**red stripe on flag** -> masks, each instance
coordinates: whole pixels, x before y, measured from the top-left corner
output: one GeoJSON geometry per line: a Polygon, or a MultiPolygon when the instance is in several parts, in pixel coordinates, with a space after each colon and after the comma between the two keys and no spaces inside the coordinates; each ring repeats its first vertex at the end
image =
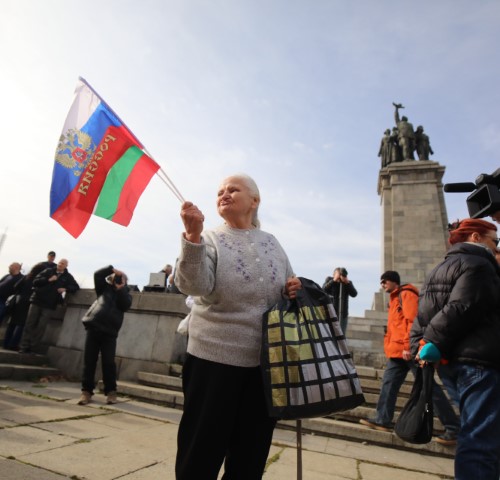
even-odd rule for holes
{"type": "Polygon", "coordinates": [[[150,181],[152,177],[160,168],[158,164],[148,156],[144,154],[137,162],[133,168],[122,189],[116,212],[111,220],[124,226],[128,226],[131,220],[135,208],[140,197],[150,181]]]}
{"type": "Polygon", "coordinates": [[[75,238],[79,236],[87,225],[105,181],[107,175],[110,169],[129,147],[133,146],[129,133],[125,127],[118,127],[110,126],[94,153],[85,170],[80,176],[80,180],[56,211],[52,214],[52,218],[55,220],[75,238]]]}
{"type": "Polygon", "coordinates": [[[79,236],[85,228],[91,216],[91,213],[76,209],[76,199],[70,193],[56,211],[52,214],[51,218],[58,222],[63,228],[75,238],[78,238],[79,236]]]}
{"type": "Polygon", "coordinates": [[[116,127],[112,126],[107,129],[106,133],[94,153],[85,170],[82,174],[79,183],[72,193],[76,191],[77,199],[77,208],[92,213],[105,181],[108,173],[111,168],[134,143],[132,143],[128,132],[124,127],[116,127]]]}

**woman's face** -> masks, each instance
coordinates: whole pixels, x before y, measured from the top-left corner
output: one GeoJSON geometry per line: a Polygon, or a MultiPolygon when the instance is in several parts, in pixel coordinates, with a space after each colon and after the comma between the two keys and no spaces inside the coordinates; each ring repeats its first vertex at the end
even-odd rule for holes
{"type": "Polygon", "coordinates": [[[488,231],[486,234],[482,234],[475,232],[470,235],[467,240],[476,243],[480,243],[486,246],[495,254],[497,249],[498,241],[497,231],[488,231]]]}
{"type": "Polygon", "coordinates": [[[498,241],[498,239],[497,232],[493,231],[490,231],[483,235],[482,236],[482,243],[488,246],[493,253],[495,253],[497,249],[498,241]]]}
{"type": "Polygon", "coordinates": [[[217,209],[220,216],[226,220],[230,219],[239,220],[252,220],[254,212],[258,205],[258,199],[253,196],[249,189],[243,181],[236,177],[228,177],[223,181],[218,190],[217,197],[217,209]]]}

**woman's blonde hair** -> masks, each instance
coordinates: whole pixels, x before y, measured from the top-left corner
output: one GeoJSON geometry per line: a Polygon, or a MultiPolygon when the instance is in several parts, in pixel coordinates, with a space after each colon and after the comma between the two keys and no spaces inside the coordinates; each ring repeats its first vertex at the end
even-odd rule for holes
{"type": "Polygon", "coordinates": [[[252,225],[256,228],[260,229],[261,224],[258,218],[258,211],[260,204],[261,197],[260,196],[260,192],[255,181],[247,174],[240,173],[240,174],[231,175],[230,177],[236,178],[242,181],[247,187],[252,195],[258,200],[258,204],[254,212],[252,220],[252,225]]]}

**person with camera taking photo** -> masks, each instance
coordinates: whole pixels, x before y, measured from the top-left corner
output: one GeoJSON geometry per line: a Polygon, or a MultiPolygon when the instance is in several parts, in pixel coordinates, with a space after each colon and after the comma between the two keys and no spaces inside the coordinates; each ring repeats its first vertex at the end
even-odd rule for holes
{"type": "Polygon", "coordinates": [[[78,404],[85,405],[90,402],[95,386],[95,374],[99,352],[101,357],[104,390],[107,404],[113,404],[117,402],[116,366],[115,362],[116,344],[118,334],[123,322],[124,314],[131,306],[132,300],[127,283],[127,276],[121,271],[110,266],[97,270],[94,274],[94,282],[97,299],[88,310],[82,319],[86,332],[86,337],[84,349],[84,362],[82,378],[82,392],[78,404]]]}
{"type": "Polygon", "coordinates": [[[348,308],[349,296],[356,297],[358,293],[353,284],[348,278],[348,271],[343,267],[336,267],[333,273],[333,277],[328,276],[323,285],[323,290],[333,298],[333,304],[341,325],[342,330],[345,336],[348,322],[348,308]]]}

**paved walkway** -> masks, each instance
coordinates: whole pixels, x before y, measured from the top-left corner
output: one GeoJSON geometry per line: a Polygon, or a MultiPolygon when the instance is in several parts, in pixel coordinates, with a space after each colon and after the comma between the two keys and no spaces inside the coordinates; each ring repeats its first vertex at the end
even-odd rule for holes
{"type": "MultiPolygon", "coordinates": [[[[136,401],[121,397],[118,405],[106,406],[103,395],[94,395],[95,401],[87,406],[78,406],[79,385],[75,383],[59,382],[36,384],[20,381],[0,380],[0,479],[5,480],[59,480],[63,479],[82,480],[173,480],[177,429],[181,411],[136,401]]],[[[310,435],[303,435],[303,480],[338,480],[342,479],[365,480],[433,480],[453,478],[453,460],[370,445],[366,442],[358,443],[310,435]]],[[[264,480],[292,480],[296,478],[296,462],[295,433],[276,429],[264,480]]]]}

